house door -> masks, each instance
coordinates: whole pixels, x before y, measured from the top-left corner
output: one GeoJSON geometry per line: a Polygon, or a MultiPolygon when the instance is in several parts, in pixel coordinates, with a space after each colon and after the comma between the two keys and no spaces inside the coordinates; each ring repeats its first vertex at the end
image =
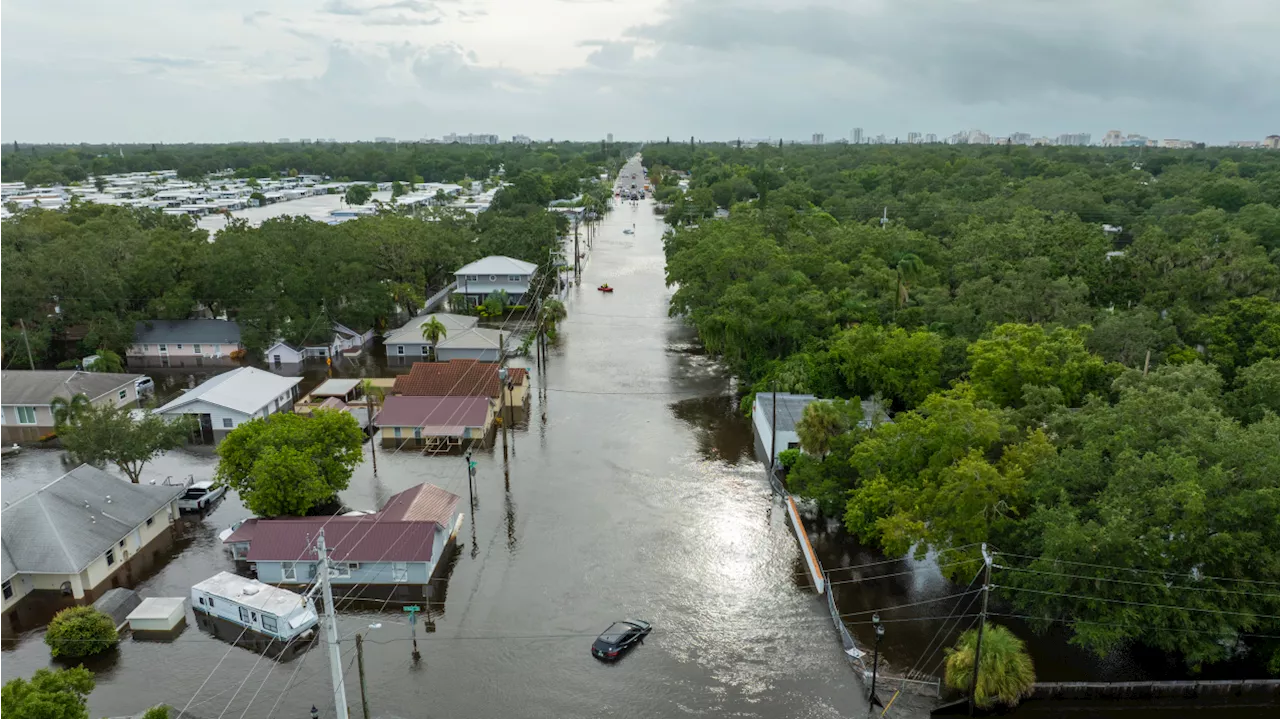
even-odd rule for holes
{"type": "Polygon", "coordinates": [[[279,368],[282,363],[282,359],[280,354],[275,354],[273,357],[275,367],[279,368]]]}
{"type": "Polygon", "coordinates": [[[210,413],[198,415],[198,430],[193,435],[192,442],[198,444],[212,444],[214,440],[212,420],[210,413]]]}

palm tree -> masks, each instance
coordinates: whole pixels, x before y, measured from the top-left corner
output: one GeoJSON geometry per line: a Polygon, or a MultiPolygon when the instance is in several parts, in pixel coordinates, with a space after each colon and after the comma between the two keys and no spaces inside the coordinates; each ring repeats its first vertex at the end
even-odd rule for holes
{"type": "Polygon", "coordinates": [[[431,344],[431,356],[433,361],[435,360],[436,350],[436,346],[442,338],[447,337],[447,329],[443,323],[436,317],[432,316],[430,320],[422,325],[422,337],[431,344]]]}
{"type": "Polygon", "coordinates": [[[915,254],[907,253],[900,258],[896,266],[898,289],[898,307],[905,306],[909,300],[910,287],[918,280],[925,270],[926,266],[922,259],[915,254]]]}
{"type": "MultiPolygon", "coordinates": [[[[981,666],[974,701],[977,706],[987,708],[999,703],[1012,707],[1029,694],[1035,679],[1034,668],[1023,641],[1002,625],[990,624],[985,626],[982,643],[981,666]]],[[[972,629],[962,634],[954,648],[946,649],[945,682],[952,688],[968,693],[972,680],[975,649],[977,641],[977,629],[972,629]]]]}
{"type": "Polygon", "coordinates": [[[92,405],[90,400],[85,394],[76,394],[69,399],[62,397],[56,397],[51,400],[50,404],[56,430],[75,422],[85,409],[92,405]]]}

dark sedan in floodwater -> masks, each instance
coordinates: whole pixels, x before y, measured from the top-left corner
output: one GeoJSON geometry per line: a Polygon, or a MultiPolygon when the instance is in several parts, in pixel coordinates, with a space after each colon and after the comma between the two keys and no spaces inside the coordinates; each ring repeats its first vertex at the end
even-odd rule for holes
{"type": "Polygon", "coordinates": [[[594,657],[603,661],[614,661],[635,645],[642,642],[651,630],[651,623],[639,620],[627,620],[616,622],[603,632],[593,643],[591,652],[594,657]]]}

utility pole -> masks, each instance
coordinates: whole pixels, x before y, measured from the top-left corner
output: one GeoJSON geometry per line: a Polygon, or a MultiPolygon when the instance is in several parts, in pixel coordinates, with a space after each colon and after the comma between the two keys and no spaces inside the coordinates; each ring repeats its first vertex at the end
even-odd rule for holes
{"type": "Polygon", "coordinates": [[[575,277],[575,282],[580,283],[580,276],[581,270],[579,258],[580,254],[579,241],[579,220],[575,215],[574,224],[574,251],[575,255],[574,259],[575,277]]]}
{"type": "Polygon", "coordinates": [[[336,719],[348,719],[348,711],[345,690],[338,631],[332,590],[330,569],[323,528],[317,533],[316,548],[319,565],[318,569],[324,607],[324,615],[323,619],[330,662],[331,678],[333,687],[336,719]]]}
{"type": "MultiPolygon", "coordinates": [[[[502,426],[502,434],[504,457],[505,459],[507,452],[508,439],[507,435],[508,431],[506,415],[506,396],[505,387],[508,375],[508,371],[505,365],[506,358],[505,353],[500,350],[500,360],[503,366],[498,367],[498,372],[500,383],[500,412],[499,421],[502,426]]],[[[500,333],[500,349],[503,345],[502,340],[502,336],[500,333]]]]}
{"type": "Polygon", "coordinates": [[[363,715],[363,719],[369,719],[369,707],[367,698],[364,659],[363,646],[363,638],[362,634],[357,633],[355,637],[359,681],[361,694],[361,699],[363,715]]]}
{"type": "Polygon", "coordinates": [[[31,368],[34,372],[35,367],[33,358],[30,347],[24,320],[19,317],[19,321],[31,368]]]}
{"type": "Polygon", "coordinates": [[[975,699],[978,683],[983,635],[986,621],[989,594],[991,586],[990,577],[993,560],[985,541],[981,546],[981,552],[983,556],[985,566],[984,571],[984,583],[982,589],[982,605],[976,642],[973,671],[969,693],[968,713],[971,718],[974,714],[975,699]]]}
{"type": "Polygon", "coordinates": [[[469,493],[472,510],[474,514],[475,502],[474,488],[475,472],[475,463],[472,459],[472,449],[469,445],[464,456],[467,463],[467,467],[469,484],[469,493]]]}
{"type": "Polygon", "coordinates": [[[421,611],[421,607],[414,605],[402,607],[408,615],[408,622],[410,630],[412,645],[411,657],[416,664],[421,658],[416,639],[416,614],[421,611]]]}
{"type": "Polygon", "coordinates": [[[367,388],[365,394],[369,428],[374,430],[370,437],[370,445],[373,471],[375,478],[377,475],[376,452],[376,445],[378,438],[376,429],[373,423],[374,413],[374,407],[372,395],[367,388]]]}

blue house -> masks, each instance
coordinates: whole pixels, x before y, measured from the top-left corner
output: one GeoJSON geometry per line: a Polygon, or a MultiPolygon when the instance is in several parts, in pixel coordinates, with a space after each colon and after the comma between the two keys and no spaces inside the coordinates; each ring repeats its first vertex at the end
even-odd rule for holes
{"type": "Polygon", "coordinates": [[[428,585],[454,541],[462,520],[458,496],[433,485],[422,484],[392,497],[380,512],[371,515],[247,520],[224,541],[235,557],[255,564],[259,581],[277,585],[308,584],[316,578],[318,562],[311,548],[318,532],[323,528],[335,570],[331,580],[334,585],[375,587],[428,585]]]}

